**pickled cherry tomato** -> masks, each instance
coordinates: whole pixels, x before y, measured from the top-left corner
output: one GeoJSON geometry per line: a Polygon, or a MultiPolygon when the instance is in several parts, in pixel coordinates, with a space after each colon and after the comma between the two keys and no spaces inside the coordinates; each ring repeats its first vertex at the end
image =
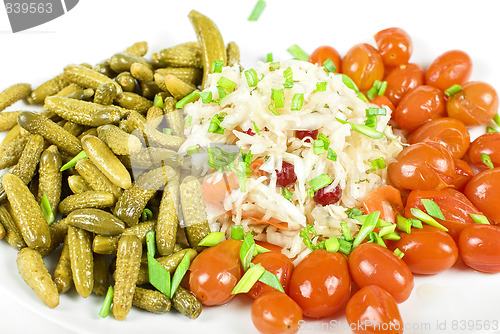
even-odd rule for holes
{"type": "Polygon", "coordinates": [[[403,322],[396,302],[392,296],[384,289],[376,285],[369,285],[362,288],[353,295],[346,306],[346,318],[352,331],[356,334],[396,334],[403,333],[403,322]]]}
{"type": "Polygon", "coordinates": [[[341,66],[341,59],[340,55],[336,49],[330,46],[320,46],[313,51],[309,58],[309,62],[316,64],[323,67],[323,63],[328,59],[331,59],[336,68],[335,73],[339,73],[341,66]]]}
{"type": "Polygon", "coordinates": [[[393,114],[395,110],[395,107],[389,98],[384,95],[376,95],[370,102],[379,106],[380,107],[389,107],[391,114],[393,114]]]}
{"type": "Polygon", "coordinates": [[[469,181],[474,175],[474,172],[470,166],[466,161],[459,159],[454,159],[455,169],[455,175],[449,185],[454,186],[456,190],[463,191],[466,185],[469,181]]]}
{"type": "Polygon", "coordinates": [[[444,53],[435,59],[429,67],[425,75],[425,81],[427,85],[431,85],[444,91],[455,84],[462,85],[469,79],[472,71],[472,62],[468,54],[460,50],[452,50],[444,53]]]}
{"type": "Polygon", "coordinates": [[[471,202],[489,219],[491,224],[500,224],[500,214],[498,196],[498,192],[500,188],[500,168],[496,168],[483,171],[471,178],[464,189],[464,193],[471,202]]]}
{"type": "Polygon", "coordinates": [[[416,228],[412,228],[410,234],[404,233],[400,233],[402,239],[388,244],[389,249],[394,250],[397,248],[404,253],[403,261],[408,265],[412,273],[417,274],[427,274],[425,275],[435,274],[448,269],[454,265],[458,257],[458,249],[456,244],[452,237],[447,233],[435,227],[424,225],[422,229],[416,228]]]}
{"type": "Polygon", "coordinates": [[[470,136],[465,124],[458,120],[446,117],[429,121],[421,126],[410,135],[408,142],[412,144],[429,140],[430,141],[434,141],[439,143],[448,149],[454,158],[459,159],[466,153],[470,143],[470,136]]]}
{"type": "Polygon", "coordinates": [[[303,318],[302,311],[295,301],[285,294],[276,290],[264,293],[255,300],[252,306],[251,315],[254,326],[262,333],[267,334],[281,334],[296,333],[299,329],[299,323],[303,318]]]}
{"type": "Polygon", "coordinates": [[[464,263],[468,266],[476,270],[484,272],[493,273],[500,272],[500,227],[498,226],[481,224],[475,224],[464,229],[460,235],[459,246],[460,255],[464,263]]]}
{"type": "Polygon", "coordinates": [[[354,45],[346,54],[342,62],[342,72],[350,77],[355,83],[361,91],[366,91],[372,87],[375,80],[382,80],[384,75],[384,65],[381,57],[377,50],[372,46],[365,43],[354,45]]]}
{"type": "Polygon", "coordinates": [[[464,124],[468,126],[485,124],[489,122],[497,113],[499,102],[498,94],[492,86],[486,83],[477,81],[472,81],[463,85],[462,90],[452,95],[447,102],[447,110],[449,117],[455,118],[461,120],[464,124]]]}
{"type": "Polygon", "coordinates": [[[405,94],[411,90],[417,87],[422,85],[424,81],[424,72],[422,68],[418,65],[413,63],[407,63],[409,64],[402,65],[393,69],[389,72],[384,80],[387,81],[387,86],[385,94],[391,101],[396,107],[405,94]]]}
{"type": "MultiPolygon", "coordinates": [[[[280,282],[286,294],[289,288],[289,283],[292,273],[294,267],[291,261],[288,257],[283,254],[279,252],[270,251],[257,255],[251,262],[255,264],[259,263],[268,271],[276,275],[280,281],[280,282]]],[[[253,299],[255,299],[262,294],[269,291],[275,291],[275,289],[259,281],[257,281],[248,293],[253,299]]]]}
{"type": "Polygon", "coordinates": [[[414,285],[413,275],[405,262],[398,257],[391,251],[377,244],[371,243],[366,243],[358,246],[350,254],[348,262],[352,279],[355,283],[360,288],[374,284],[384,289],[391,294],[398,303],[404,302],[410,295],[414,285]]]}
{"type": "Polygon", "coordinates": [[[409,63],[408,62],[412,53],[412,42],[410,36],[401,28],[394,27],[379,31],[373,36],[377,44],[379,52],[385,66],[393,67],[409,63]]]}
{"type": "Polygon", "coordinates": [[[305,316],[313,318],[321,318],[330,316],[343,309],[348,302],[351,292],[351,282],[346,257],[341,253],[331,253],[324,250],[316,250],[305,257],[295,268],[291,277],[289,293],[290,297],[297,302],[302,309],[305,316]]]}
{"type": "Polygon", "coordinates": [[[481,161],[481,154],[487,154],[490,158],[492,162],[495,167],[500,167],[500,132],[492,132],[490,133],[486,133],[480,136],[473,141],[470,146],[468,154],[471,163],[475,165],[480,168],[484,169],[489,168],[481,161]]]}
{"type": "Polygon", "coordinates": [[[235,296],[230,294],[242,276],[243,270],[241,266],[239,250],[240,252],[241,241],[231,239],[222,242],[201,252],[193,261],[190,267],[190,271],[188,283],[190,289],[204,305],[218,305],[225,304],[235,296]]]}
{"type": "Polygon", "coordinates": [[[408,92],[401,100],[398,105],[394,114],[394,119],[402,129],[411,132],[415,130],[420,126],[433,119],[444,117],[446,114],[444,99],[444,95],[442,91],[434,87],[426,85],[422,85],[408,92]]]}
{"type": "Polygon", "coordinates": [[[438,190],[447,187],[452,181],[455,175],[455,168],[453,158],[451,154],[446,148],[439,144],[434,142],[421,142],[409,146],[399,153],[394,162],[389,165],[388,170],[388,175],[390,180],[395,187],[401,190],[413,190],[417,189],[426,190],[438,190]]]}

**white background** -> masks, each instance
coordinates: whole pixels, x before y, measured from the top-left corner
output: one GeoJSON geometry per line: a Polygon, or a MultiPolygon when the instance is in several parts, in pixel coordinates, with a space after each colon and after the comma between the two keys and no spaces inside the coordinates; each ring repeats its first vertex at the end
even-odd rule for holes
{"type": "MultiPolygon", "coordinates": [[[[470,55],[474,64],[472,79],[485,81],[500,89],[500,72],[498,35],[500,31],[497,1],[426,0],[412,1],[289,1],[267,0],[267,7],[258,22],[246,21],[256,1],[178,1],[80,0],[79,4],[65,15],[53,21],[20,33],[12,34],[4,11],[0,8],[0,90],[18,82],[28,82],[36,86],[61,72],[66,64],[86,62],[94,64],[138,41],[149,41],[150,50],[156,51],[180,43],[197,39],[186,16],[191,9],[196,9],[213,19],[219,27],[226,42],[236,41],[241,48],[243,66],[250,66],[270,52],[277,58],[288,58],[287,48],[296,42],[309,54],[316,46],[326,44],[336,47],[342,55],[353,45],[361,42],[374,43],[372,36],[379,30],[396,25],[406,30],[413,37],[414,49],[412,60],[426,68],[436,56],[449,49],[463,49],[470,55]]],[[[3,242],[0,246],[0,333],[52,332],[103,333],[119,330],[123,333],[151,332],[158,331],[181,333],[201,332],[206,333],[255,333],[250,317],[250,301],[240,296],[224,307],[206,309],[198,320],[190,320],[178,314],[153,315],[133,309],[125,322],[118,322],[112,318],[100,319],[97,314],[103,299],[93,296],[83,300],[74,292],[62,297],[58,309],[51,310],[44,306],[18,275],[15,262],[16,252],[3,242]]],[[[399,307],[404,321],[413,327],[429,327],[429,331],[409,329],[404,333],[493,333],[493,331],[480,331],[483,321],[500,321],[500,276],[472,272],[459,263],[451,271],[431,277],[417,277],[414,291],[410,299],[399,307]],[[472,330],[453,330],[453,320],[477,321],[472,330]]],[[[320,322],[308,322],[302,333],[333,332],[342,334],[350,331],[332,329],[340,323],[331,323],[329,328],[320,322]]],[[[333,319],[346,325],[341,315],[333,319]]],[[[14,107],[33,109],[20,103],[14,107]]]]}

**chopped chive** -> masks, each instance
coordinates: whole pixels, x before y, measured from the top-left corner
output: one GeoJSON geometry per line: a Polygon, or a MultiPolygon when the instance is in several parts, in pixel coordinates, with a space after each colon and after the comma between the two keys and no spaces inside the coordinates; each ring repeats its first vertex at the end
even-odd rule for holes
{"type": "Polygon", "coordinates": [[[284,86],[284,88],[292,88],[294,83],[293,82],[293,72],[291,68],[289,66],[287,69],[283,71],[283,75],[285,79],[284,86]]]}
{"type": "Polygon", "coordinates": [[[308,188],[306,194],[306,196],[310,198],[314,197],[314,192],[312,188],[308,188]]]}
{"type": "Polygon", "coordinates": [[[188,270],[190,265],[190,253],[188,252],[187,251],[179,264],[176,269],[173,275],[171,285],[171,289],[169,297],[172,298],[174,295],[183,278],[188,270]]]}
{"type": "Polygon", "coordinates": [[[460,85],[456,84],[453,85],[444,91],[444,94],[448,96],[451,96],[455,94],[461,90],[462,90],[462,87],[460,85]]]}
{"type": "Polygon", "coordinates": [[[241,246],[240,251],[240,259],[244,270],[247,270],[254,255],[255,247],[255,242],[251,234],[252,233],[246,233],[241,246]]]}
{"type": "Polygon", "coordinates": [[[394,224],[389,225],[391,226],[385,226],[380,229],[378,235],[381,237],[383,237],[388,234],[391,233],[395,232],[396,226],[398,225],[394,224]]]}
{"type": "Polygon", "coordinates": [[[217,245],[224,237],[225,236],[224,232],[217,232],[213,231],[215,232],[211,232],[202,239],[198,244],[198,246],[204,246],[209,247],[217,245]]]}
{"type": "Polygon", "coordinates": [[[400,257],[400,259],[404,257],[404,253],[400,250],[398,249],[400,248],[396,248],[394,251],[394,253],[399,259],[400,257]]]}
{"type": "Polygon", "coordinates": [[[384,241],[385,240],[389,240],[396,241],[401,239],[401,236],[396,232],[392,232],[383,236],[384,241]]]}
{"type": "Polygon", "coordinates": [[[496,132],[500,132],[499,131],[492,127],[488,126],[487,128],[486,126],[486,133],[496,132]]]}
{"type": "Polygon", "coordinates": [[[327,251],[328,252],[334,253],[338,251],[340,247],[340,244],[338,238],[334,237],[330,238],[325,240],[325,248],[327,251]]]}
{"type": "Polygon", "coordinates": [[[349,255],[353,247],[353,244],[350,242],[343,239],[337,238],[337,239],[339,243],[339,247],[338,251],[346,255],[349,255]]]}
{"type": "Polygon", "coordinates": [[[340,75],[342,79],[342,82],[349,88],[355,91],[356,92],[360,91],[359,90],[357,86],[352,79],[348,76],[342,73],[341,75],[340,73],[335,75],[340,75]]]}
{"type": "Polygon", "coordinates": [[[376,129],[378,121],[376,116],[367,116],[367,117],[364,124],[368,127],[372,129],[376,129]]]}
{"type": "Polygon", "coordinates": [[[47,222],[49,226],[55,221],[55,217],[49,202],[48,199],[47,195],[44,193],[41,200],[40,207],[45,219],[47,222]]]}
{"type": "Polygon", "coordinates": [[[103,318],[106,318],[109,314],[111,306],[113,299],[114,294],[114,290],[113,286],[109,285],[108,290],[103,303],[99,312],[99,316],[103,318]]]}
{"type": "Polygon", "coordinates": [[[336,161],[337,159],[337,154],[330,148],[328,148],[327,159],[331,160],[332,161],[336,161]]]}
{"type": "Polygon", "coordinates": [[[248,86],[251,87],[256,87],[258,82],[258,78],[257,73],[254,69],[249,69],[244,72],[247,82],[248,86]]]}
{"type": "Polygon", "coordinates": [[[215,114],[211,119],[208,130],[207,131],[211,133],[222,134],[224,134],[224,128],[220,125],[224,118],[224,116],[220,114],[215,114]]]}
{"type": "Polygon", "coordinates": [[[354,240],[354,238],[351,233],[347,222],[343,222],[341,223],[340,224],[341,228],[341,232],[345,239],[345,240],[350,241],[354,240]]]}
{"type": "Polygon", "coordinates": [[[164,128],[162,131],[163,133],[168,135],[172,135],[173,131],[172,133],[172,129],[168,128],[164,128]]]}
{"type": "Polygon", "coordinates": [[[151,210],[147,208],[145,208],[141,214],[141,221],[147,221],[152,219],[153,218],[153,214],[151,210]]]}
{"type": "Polygon", "coordinates": [[[259,128],[255,122],[253,120],[253,126],[255,131],[257,135],[261,135],[260,129],[259,128]]]}
{"type": "Polygon", "coordinates": [[[388,83],[387,81],[382,81],[378,90],[378,94],[376,95],[383,96],[385,94],[388,83]]]}
{"type": "Polygon", "coordinates": [[[417,208],[411,208],[411,212],[413,216],[414,216],[423,222],[431,226],[437,227],[438,228],[444,231],[448,231],[448,229],[439,223],[432,217],[421,210],[417,208]]]}
{"type": "Polygon", "coordinates": [[[258,0],[250,15],[248,19],[248,21],[257,21],[264,10],[266,6],[266,4],[265,0],[258,0]]]}
{"type": "Polygon", "coordinates": [[[227,95],[226,90],[222,87],[219,85],[216,86],[216,87],[218,91],[218,99],[214,100],[214,102],[216,102],[220,105],[222,101],[227,95]]]}
{"type": "Polygon", "coordinates": [[[347,213],[349,218],[354,218],[354,217],[363,215],[363,211],[358,208],[355,207],[347,209],[347,213]]]}
{"type": "Polygon", "coordinates": [[[445,218],[441,210],[437,204],[433,200],[429,199],[421,199],[421,201],[428,214],[433,217],[439,219],[444,220],[445,218]]]}
{"type": "Polygon", "coordinates": [[[60,170],[61,172],[66,170],[75,166],[78,160],[88,158],[87,153],[86,155],[85,151],[82,151],[79,153],[72,159],[61,167],[60,170]]]}
{"type": "Polygon", "coordinates": [[[202,99],[202,102],[206,104],[207,103],[211,103],[213,101],[212,98],[212,93],[211,91],[208,91],[204,92],[200,92],[199,94],[202,99]]]}
{"type": "Polygon", "coordinates": [[[389,222],[379,218],[376,225],[376,228],[381,228],[393,225],[393,224],[389,222]]]}
{"type": "Polygon", "coordinates": [[[223,64],[223,60],[219,59],[212,61],[212,73],[220,73],[222,72],[223,64]]]}
{"type": "Polygon", "coordinates": [[[272,53],[268,53],[266,56],[266,62],[269,63],[273,62],[274,58],[273,60],[273,55],[272,53]]]}
{"type": "Polygon", "coordinates": [[[164,108],[164,103],[163,99],[160,95],[156,94],[158,95],[155,95],[154,100],[154,106],[156,106],[160,108],[164,108]]]}
{"type": "Polygon", "coordinates": [[[474,221],[475,223],[480,224],[490,224],[487,218],[483,215],[471,213],[469,214],[474,221]]]}
{"type": "Polygon", "coordinates": [[[245,273],[241,278],[232,291],[231,294],[245,293],[249,291],[258,280],[259,280],[266,270],[262,266],[259,262],[258,264],[251,266],[245,273]]]}
{"type": "Polygon", "coordinates": [[[327,83],[326,81],[322,82],[317,82],[316,85],[316,89],[312,92],[316,93],[314,92],[322,92],[326,91],[327,83]]]}
{"type": "Polygon", "coordinates": [[[378,92],[380,88],[381,83],[379,80],[375,80],[372,86],[367,92],[366,94],[369,99],[369,100],[373,100],[378,93],[378,92]]]}
{"type": "Polygon", "coordinates": [[[330,143],[330,141],[328,137],[324,134],[323,133],[319,133],[317,137],[317,138],[323,142],[325,150],[329,147],[330,143]]]}
{"type": "Polygon", "coordinates": [[[361,92],[357,92],[357,97],[363,101],[363,102],[367,102],[367,103],[369,102],[366,96],[361,92]]]}
{"type": "Polygon", "coordinates": [[[387,247],[381,236],[377,233],[373,232],[370,232],[369,237],[370,240],[375,243],[385,248],[387,248],[387,247]]]}
{"type": "Polygon", "coordinates": [[[381,212],[377,211],[374,211],[376,212],[371,213],[367,216],[353,242],[352,247],[354,248],[360,245],[362,241],[366,238],[368,234],[374,230],[381,212]]]}
{"type": "Polygon", "coordinates": [[[187,117],[185,122],[184,127],[186,128],[190,127],[190,126],[192,122],[192,117],[191,115],[187,117]]]}
{"type": "Polygon", "coordinates": [[[370,161],[370,162],[372,166],[373,167],[369,169],[370,173],[372,171],[376,171],[382,169],[386,167],[386,165],[385,161],[383,157],[371,160],[370,161]]]}
{"type": "Polygon", "coordinates": [[[272,89],[271,96],[271,98],[274,102],[275,108],[283,108],[284,106],[284,90],[282,89],[272,89]]]}
{"type": "Polygon", "coordinates": [[[243,240],[244,238],[244,231],[243,226],[239,225],[235,225],[231,227],[231,238],[235,240],[243,240]]]}
{"type": "Polygon", "coordinates": [[[498,114],[496,114],[493,118],[494,123],[498,126],[500,126],[500,115],[498,114]]]}
{"type": "Polygon", "coordinates": [[[304,94],[302,93],[297,93],[295,94],[294,95],[292,99],[291,107],[291,111],[292,110],[300,111],[301,110],[303,106],[304,94]]]}
{"type": "Polygon", "coordinates": [[[282,115],[276,110],[274,105],[272,103],[268,105],[268,109],[274,114],[278,116],[282,115]]]}
{"type": "Polygon", "coordinates": [[[269,65],[269,71],[274,71],[280,69],[280,62],[270,62],[269,65]]]}
{"type": "Polygon", "coordinates": [[[334,73],[337,69],[333,62],[329,57],[328,59],[323,62],[323,66],[327,72],[329,72],[334,73]]]}
{"type": "Polygon", "coordinates": [[[154,287],[167,296],[170,296],[171,288],[171,281],[170,272],[161,265],[154,257],[156,251],[155,248],[155,232],[152,230],[146,234],[147,249],[148,267],[149,281],[154,287]]]}
{"type": "Polygon", "coordinates": [[[293,195],[293,193],[289,190],[287,188],[283,187],[281,190],[282,196],[288,200],[292,200],[291,199],[293,195]]]}
{"type": "Polygon", "coordinates": [[[189,155],[191,155],[199,153],[200,146],[198,145],[192,145],[194,146],[190,146],[186,149],[186,153],[189,155]]]}
{"type": "Polygon", "coordinates": [[[256,245],[256,250],[258,254],[269,252],[270,252],[270,250],[264,247],[257,244],[256,245]]]}
{"type": "Polygon", "coordinates": [[[318,176],[317,176],[309,181],[307,183],[314,192],[323,188],[327,186],[333,182],[333,178],[328,174],[322,174],[318,176]]]}
{"type": "Polygon", "coordinates": [[[313,225],[307,225],[298,233],[301,238],[303,242],[309,249],[313,251],[316,250],[316,247],[312,242],[309,234],[314,234],[312,235],[317,236],[317,233],[313,225]]]}
{"type": "Polygon", "coordinates": [[[379,108],[371,107],[364,110],[366,111],[366,115],[367,117],[370,116],[380,115],[384,116],[387,115],[387,111],[386,108],[379,108]]]}
{"type": "Polygon", "coordinates": [[[423,229],[421,228],[423,228],[422,221],[418,220],[420,219],[412,218],[407,218],[409,222],[410,222],[412,227],[417,228],[423,229]]]}
{"type": "Polygon", "coordinates": [[[486,165],[489,169],[493,169],[494,167],[494,165],[491,159],[488,154],[482,153],[481,156],[481,160],[485,166],[486,165]]]}
{"type": "Polygon", "coordinates": [[[321,155],[321,154],[325,153],[324,143],[322,140],[318,139],[315,139],[313,143],[313,153],[317,155],[321,155]]]}
{"type": "Polygon", "coordinates": [[[403,232],[410,234],[412,225],[410,221],[406,218],[398,214],[397,215],[397,222],[396,224],[398,229],[403,232]]]}
{"type": "Polygon", "coordinates": [[[384,134],[369,127],[365,125],[359,124],[355,124],[336,118],[336,120],[343,124],[349,124],[354,131],[358,132],[367,136],[373,139],[378,139],[383,138],[384,134]]]}
{"type": "Polygon", "coordinates": [[[265,271],[259,279],[259,281],[279,291],[284,293],[284,290],[282,286],[280,281],[276,275],[266,270],[265,271]]]}
{"type": "Polygon", "coordinates": [[[184,108],[188,103],[194,102],[198,100],[200,96],[199,95],[199,90],[195,90],[177,102],[175,106],[178,109],[184,108]]]}
{"type": "Polygon", "coordinates": [[[308,61],[309,57],[309,55],[302,50],[297,44],[293,44],[295,45],[290,46],[287,50],[295,59],[304,61],[308,61]]]}
{"type": "Polygon", "coordinates": [[[221,77],[218,81],[217,84],[223,88],[227,93],[230,93],[234,91],[236,87],[236,83],[230,80],[225,77],[221,77]]]}

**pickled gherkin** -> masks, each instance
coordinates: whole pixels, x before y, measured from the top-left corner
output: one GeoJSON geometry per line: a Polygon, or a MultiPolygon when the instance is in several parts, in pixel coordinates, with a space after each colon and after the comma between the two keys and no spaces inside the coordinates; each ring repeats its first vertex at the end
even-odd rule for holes
{"type": "Polygon", "coordinates": [[[58,208],[60,212],[64,215],[68,215],[73,211],[80,209],[88,208],[92,208],[101,209],[113,206],[116,201],[112,193],[101,191],[87,191],[81,193],[68,196],[61,201],[58,208]]]}
{"type": "Polygon", "coordinates": [[[196,319],[201,313],[202,309],[202,304],[195,295],[188,290],[181,286],[179,286],[173,296],[172,301],[172,307],[179,312],[192,319],[196,319]]]}
{"type": "Polygon", "coordinates": [[[0,92],[0,111],[2,111],[14,103],[25,98],[30,94],[31,90],[31,86],[26,83],[20,83],[13,85],[4,90],[0,92]]]}
{"type": "Polygon", "coordinates": [[[91,233],[79,228],[69,226],[67,231],[68,235],[68,244],[74,284],[78,294],[85,298],[89,296],[93,289],[94,280],[93,277],[93,256],[91,246],[91,233]]]}
{"type": "Polygon", "coordinates": [[[158,291],[152,290],[136,287],[134,291],[133,302],[132,300],[133,306],[140,308],[153,313],[164,313],[169,311],[171,307],[171,301],[167,296],[162,293],[158,291]]]}
{"type": "Polygon", "coordinates": [[[69,252],[69,248],[68,241],[66,236],[58,263],[56,268],[54,272],[53,278],[56,285],[59,293],[66,293],[73,285],[73,278],[71,268],[71,262],[69,252]]]}
{"type": "Polygon", "coordinates": [[[28,98],[28,102],[31,104],[38,104],[43,102],[46,97],[56,94],[71,83],[64,73],[63,73],[43,83],[31,92],[30,96],[28,98]]]}
{"type": "Polygon", "coordinates": [[[125,229],[125,223],[110,213],[99,209],[87,208],[85,209],[78,209],[71,212],[66,218],[67,224],[91,232],[101,235],[105,235],[112,236],[121,234],[125,229]]]}
{"type": "Polygon", "coordinates": [[[199,252],[205,248],[197,245],[207,235],[210,233],[205,205],[201,190],[201,185],[197,178],[193,176],[185,177],[180,186],[180,200],[181,198],[182,211],[184,219],[186,235],[190,245],[194,249],[199,252]]]}

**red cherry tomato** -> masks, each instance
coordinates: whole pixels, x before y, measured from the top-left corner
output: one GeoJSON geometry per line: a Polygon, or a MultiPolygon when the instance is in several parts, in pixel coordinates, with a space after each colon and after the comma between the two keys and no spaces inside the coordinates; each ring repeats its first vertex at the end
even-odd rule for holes
{"type": "Polygon", "coordinates": [[[251,312],[252,320],[255,327],[263,334],[281,334],[296,333],[299,329],[299,323],[303,318],[302,311],[295,301],[285,294],[276,290],[264,293],[253,302],[251,312]]]}
{"type": "Polygon", "coordinates": [[[464,229],[460,235],[459,244],[460,255],[464,263],[473,269],[484,272],[493,273],[500,272],[500,227],[493,225],[475,224],[464,229]]]}
{"type": "Polygon", "coordinates": [[[396,301],[391,294],[382,288],[376,285],[367,285],[362,288],[353,295],[349,301],[346,308],[346,318],[352,331],[356,334],[398,334],[403,332],[404,327],[396,301]]]}
{"type": "Polygon", "coordinates": [[[309,62],[316,64],[323,67],[323,63],[328,59],[331,59],[336,68],[335,73],[339,73],[341,66],[341,57],[337,50],[330,46],[320,46],[313,51],[309,58],[309,62]]]}
{"type": "Polygon", "coordinates": [[[453,238],[447,233],[435,227],[424,225],[422,229],[416,228],[412,228],[411,233],[400,233],[401,239],[391,243],[387,246],[392,250],[399,249],[404,253],[403,260],[414,274],[435,274],[448,269],[454,265],[458,257],[458,248],[453,238]]]}
{"type": "Polygon", "coordinates": [[[410,36],[401,28],[394,27],[382,30],[376,33],[374,37],[384,64],[385,66],[392,67],[407,64],[412,53],[412,42],[410,36]]]}
{"type": "Polygon", "coordinates": [[[467,198],[463,193],[451,188],[446,188],[438,191],[430,191],[416,190],[411,192],[408,197],[405,209],[405,217],[414,217],[411,213],[411,208],[418,208],[425,212],[425,209],[420,199],[431,199],[439,206],[445,218],[445,220],[437,219],[437,221],[448,229],[448,233],[457,241],[460,233],[467,225],[475,224],[469,213],[482,214],[467,198]]]}
{"type": "Polygon", "coordinates": [[[374,47],[365,43],[354,45],[346,54],[342,62],[342,72],[350,77],[355,83],[361,91],[367,91],[372,87],[375,80],[382,80],[384,75],[384,66],[379,53],[374,47]]]}
{"type": "Polygon", "coordinates": [[[479,168],[484,169],[489,168],[482,162],[481,155],[486,153],[490,158],[495,168],[496,167],[500,167],[500,132],[492,132],[490,133],[486,133],[480,136],[473,141],[470,146],[469,150],[468,155],[470,162],[479,168]]]}
{"type": "Polygon", "coordinates": [[[469,56],[465,52],[458,50],[452,50],[444,53],[435,59],[429,67],[425,76],[425,81],[427,85],[431,85],[444,91],[455,84],[462,85],[469,79],[472,71],[472,62],[469,56]]]}
{"type": "Polygon", "coordinates": [[[396,217],[397,213],[402,214],[404,208],[402,200],[400,191],[392,186],[383,186],[370,191],[367,197],[363,203],[365,214],[369,214],[377,211],[381,212],[379,218],[392,223],[396,223],[396,217]]]}
{"type": "Polygon", "coordinates": [[[415,131],[417,128],[425,123],[434,119],[446,116],[446,112],[444,100],[444,96],[442,91],[434,87],[426,85],[422,85],[408,92],[401,100],[398,105],[394,114],[394,119],[401,128],[409,132],[415,131]]]}
{"type": "Polygon", "coordinates": [[[432,120],[424,124],[412,133],[407,141],[411,144],[428,140],[438,142],[449,150],[453,157],[454,158],[459,159],[463,157],[470,145],[470,136],[465,124],[458,120],[446,117],[432,120]]]}
{"type": "Polygon", "coordinates": [[[409,64],[402,65],[393,69],[389,72],[384,80],[387,81],[387,86],[385,94],[391,101],[396,107],[405,94],[411,90],[417,87],[422,85],[424,81],[424,72],[422,68],[418,65],[413,63],[407,63],[409,64]]]}
{"type": "Polygon", "coordinates": [[[383,95],[376,95],[370,102],[379,106],[380,107],[385,107],[385,106],[389,107],[390,110],[393,114],[395,110],[395,107],[389,98],[383,95]]]}
{"type": "Polygon", "coordinates": [[[376,285],[386,290],[391,294],[398,303],[404,302],[410,295],[414,285],[413,275],[405,262],[398,257],[391,251],[377,244],[369,243],[358,245],[350,254],[348,262],[351,276],[356,285],[361,288],[370,285],[376,285]]]}
{"type": "Polygon", "coordinates": [[[500,187],[500,168],[497,168],[486,170],[474,176],[467,184],[464,190],[464,193],[471,202],[481,211],[487,216],[491,223],[496,224],[500,224],[500,212],[499,207],[498,194],[500,187]]]}
{"type": "Polygon", "coordinates": [[[486,83],[477,81],[472,81],[463,85],[462,90],[452,95],[447,102],[447,110],[449,117],[455,118],[461,120],[464,124],[468,126],[486,124],[497,114],[499,102],[498,95],[495,89],[490,85],[486,83]]]}
{"type": "MultiPolygon", "coordinates": [[[[294,267],[291,261],[288,257],[281,253],[272,251],[270,252],[262,253],[256,256],[251,262],[255,264],[259,263],[268,271],[276,275],[280,281],[285,293],[288,293],[289,283],[292,273],[294,267]]],[[[275,289],[259,281],[257,281],[248,293],[253,299],[255,299],[262,294],[269,291],[274,291],[275,289]]]]}
{"type": "Polygon", "coordinates": [[[241,245],[241,241],[235,240],[226,240],[213,247],[208,248],[199,254],[193,261],[190,267],[189,284],[190,289],[204,305],[218,305],[225,304],[235,296],[230,294],[242,276],[242,271],[239,252],[241,245]]]}
{"type": "Polygon", "coordinates": [[[400,190],[414,190],[418,189],[427,190],[438,190],[447,187],[452,181],[455,175],[455,168],[453,158],[448,150],[438,143],[432,142],[422,142],[411,145],[398,154],[394,162],[389,165],[388,170],[388,175],[393,185],[400,190]]]}
{"type": "Polygon", "coordinates": [[[454,186],[458,191],[463,191],[466,185],[469,181],[474,175],[474,172],[470,166],[466,161],[459,159],[454,159],[455,169],[455,175],[453,179],[449,185],[454,186]]]}
{"type": "Polygon", "coordinates": [[[351,292],[351,282],[346,257],[340,253],[331,253],[324,250],[316,250],[311,253],[302,260],[294,269],[290,283],[289,296],[297,302],[302,309],[305,316],[313,318],[321,318],[330,316],[343,309],[349,299],[351,292]]]}

